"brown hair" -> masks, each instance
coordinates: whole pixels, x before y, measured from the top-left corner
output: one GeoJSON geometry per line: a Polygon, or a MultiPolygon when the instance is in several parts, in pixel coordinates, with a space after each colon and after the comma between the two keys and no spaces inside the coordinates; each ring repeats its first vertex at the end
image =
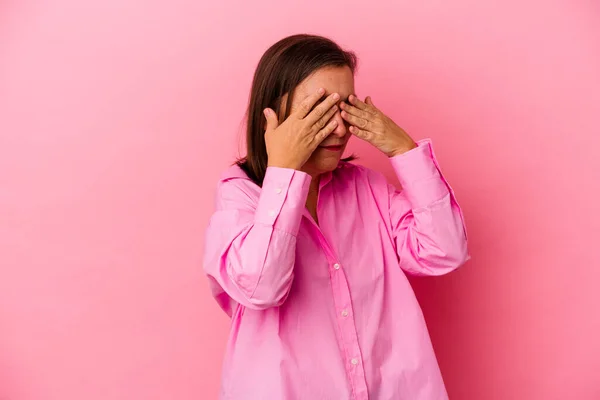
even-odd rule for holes
{"type": "Polygon", "coordinates": [[[287,92],[289,100],[287,104],[283,119],[289,116],[294,90],[302,81],[319,69],[329,66],[348,66],[354,74],[357,64],[357,57],[353,52],[344,50],[334,42],[326,37],[304,34],[298,34],[284,38],[270,47],[261,58],[254,74],[247,113],[247,130],[246,134],[247,150],[246,156],[236,162],[256,184],[261,186],[267,169],[267,155],[265,139],[265,118],[263,112],[265,108],[270,107],[280,116],[281,99],[287,92]]]}

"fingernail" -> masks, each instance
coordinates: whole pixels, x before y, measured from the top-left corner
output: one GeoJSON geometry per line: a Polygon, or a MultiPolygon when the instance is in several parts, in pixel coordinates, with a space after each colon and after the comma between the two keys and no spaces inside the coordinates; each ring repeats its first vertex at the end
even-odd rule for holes
{"type": "Polygon", "coordinates": [[[324,88],[319,88],[318,91],[319,94],[323,94],[325,92],[324,88]]]}
{"type": "Polygon", "coordinates": [[[264,109],[263,112],[266,118],[267,116],[268,118],[268,110],[266,109],[264,109]]]}
{"type": "Polygon", "coordinates": [[[333,99],[337,101],[338,99],[339,101],[340,95],[337,93],[336,93],[333,95],[333,99]]]}

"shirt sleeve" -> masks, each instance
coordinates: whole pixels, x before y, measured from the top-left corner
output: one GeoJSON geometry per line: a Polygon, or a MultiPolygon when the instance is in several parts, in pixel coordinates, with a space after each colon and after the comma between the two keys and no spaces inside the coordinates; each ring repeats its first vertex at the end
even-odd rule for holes
{"type": "Polygon", "coordinates": [[[401,268],[415,275],[441,275],[456,269],[470,258],[467,246],[467,237],[463,214],[452,189],[442,174],[434,154],[430,140],[424,140],[419,142],[416,148],[390,159],[402,187],[401,192],[389,184],[390,207],[389,205],[390,222],[401,268]]]}
{"type": "Polygon", "coordinates": [[[295,258],[296,236],[298,232],[311,180],[310,176],[297,170],[268,167],[258,201],[256,199],[256,187],[250,180],[236,179],[221,182],[217,191],[217,209],[210,220],[206,235],[204,257],[204,270],[208,276],[213,295],[222,308],[231,316],[237,304],[254,309],[264,309],[281,305],[287,297],[292,283],[295,258]]]}

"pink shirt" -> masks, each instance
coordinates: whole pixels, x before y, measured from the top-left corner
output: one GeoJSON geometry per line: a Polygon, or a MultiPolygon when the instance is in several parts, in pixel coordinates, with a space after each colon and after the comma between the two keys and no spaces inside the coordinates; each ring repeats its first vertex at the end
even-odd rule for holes
{"type": "Polygon", "coordinates": [[[447,399],[447,395],[421,310],[405,274],[440,275],[454,270],[469,258],[463,216],[451,189],[441,174],[429,140],[424,140],[413,150],[390,159],[404,190],[398,191],[378,172],[342,161],[336,170],[321,177],[317,210],[319,226],[315,224],[305,207],[311,177],[301,171],[269,167],[262,188],[254,184],[237,165],[227,171],[218,185],[217,208],[207,230],[204,265],[214,297],[232,320],[224,364],[220,399],[237,400],[421,400],[447,399]]]}

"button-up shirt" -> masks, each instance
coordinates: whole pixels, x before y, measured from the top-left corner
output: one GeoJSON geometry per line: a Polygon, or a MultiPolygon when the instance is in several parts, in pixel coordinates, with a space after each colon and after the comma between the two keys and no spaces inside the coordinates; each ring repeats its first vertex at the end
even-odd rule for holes
{"type": "Polygon", "coordinates": [[[204,267],[215,300],[231,318],[231,328],[223,366],[220,398],[231,400],[421,400],[447,399],[447,395],[421,310],[405,274],[440,275],[454,270],[469,258],[463,216],[452,190],[442,175],[429,140],[424,140],[414,149],[389,159],[403,189],[397,190],[379,173],[365,167],[343,162],[335,170],[320,176],[317,208],[318,226],[305,208],[311,177],[298,170],[268,167],[261,189],[235,165],[224,174],[218,185],[215,212],[210,221],[206,236],[204,267]]]}

